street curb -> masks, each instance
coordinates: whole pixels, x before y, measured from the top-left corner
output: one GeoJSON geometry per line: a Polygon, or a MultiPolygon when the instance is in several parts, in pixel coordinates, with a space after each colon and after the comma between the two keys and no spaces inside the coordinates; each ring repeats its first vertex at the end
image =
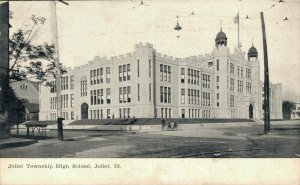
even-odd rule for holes
{"type": "Polygon", "coordinates": [[[15,147],[20,147],[29,145],[33,144],[37,142],[37,140],[27,140],[25,141],[17,141],[2,143],[0,145],[0,149],[15,147]]]}

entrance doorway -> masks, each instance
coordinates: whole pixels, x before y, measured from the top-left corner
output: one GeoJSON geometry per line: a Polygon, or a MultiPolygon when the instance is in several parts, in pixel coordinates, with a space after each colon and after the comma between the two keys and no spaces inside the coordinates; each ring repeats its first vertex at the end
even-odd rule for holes
{"type": "Polygon", "coordinates": [[[87,103],[83,103],[81,106],[81,119],[88,119],[88,104],[87,103]]]}
{"type": "Polygon", "coordinates": [[[251,103],[249,106],[249,119],[253,119],[253,105],[251,103]]]}

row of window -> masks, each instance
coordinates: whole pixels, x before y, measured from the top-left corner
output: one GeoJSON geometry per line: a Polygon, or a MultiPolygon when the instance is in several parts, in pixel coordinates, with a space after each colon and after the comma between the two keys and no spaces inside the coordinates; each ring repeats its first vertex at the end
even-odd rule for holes
{"type": "MultiPolygon", "coordinates": [[[[104,109],[96,109],[94,110],[90,110],[89,120],[90,119],[103,119],[104,117],[104,109]]],[[[111,118],[111,111],[112,110],[108,109],[106,111],[106,118],[109,119],[111,118]]]]}
{"type": "Polygon", "coordinates": [[[166,87],[160,86],[160,102],[163,103],[171,103],[171,87],[166,87]]]}
{"type": "MultiPolygon", "coordinates": [[[[90,91],[91,95],[91,105],[100,105],[104,104],[104,90],[102,89],[98,89],[96,90],[92,90],[90,91]]],[[[111,92],[110,88],[107,88],[106,91],[106,103],[109,104],[111,103],[111,92]]]]}
{"type": "MultiPolygon", "coordinates": [[[[62,116],[65,120],[69,120],[69,112],[62,112],[62,116]]],[[[55,113],[50,113],[50,120],[57,120],[57,114],[55,113]]],[[[72,110],[70,113],[70,120],[74,120],[74,113],[72,110]]]]}
{"type": "Polygon", "coordinates": [[[199,85],[200,81],[200,72],[197,70],[192,69],[188,69],[188,84],[190,84],[199,85]]]}
{"type": "Polygon", "coordinates": [[[188,104],[192,104],[199,105],[200,103],[200,90],[190,89],[188,89],[188,104]]]}
{"type": "MultiPolygon", "coordinates": [[[[237,66],[237,75],[243,77],[244,73],[243,75],[243,67],[237,66]]],[[[251,69],[247,68],[246,69],[246,78],[251,78],[251,69]]],[[[229,69],[231,74],[234,74],[234,64],[232,63],[230,63],[230,69],[229,69]]]]}
{"type": "Polygon", "coordinates": [[[131,117],[130,114],[130,108],[119,108],[119,118],[130,118],[131,117]]]}
{"type": "Polygon", "coordinates": [[[203,88],[211,89],[210,88],[210,75],[205,74],[201,75],[203,76],[203,80],[202,84],[203,88]]]}
{"type": "Polygon", "coordinates": [[[80,87],[81,97],[86,96],[87,96],[87,80],[81,80],[80,85],[81,89],[80,87]]]}
{"type": "Polygon", "coordinates": [[[119,90],[119,103],[130,103],[131,101],[131,87],[129,86],[125,87],[120,87],[119,90]]]}
{"type": "Polygon", "coordinates": [[[171,66],[167,66],[167,65],[160,64],[160,81],[164,81],[171,82],[171,66]]]}
{"type": "Polygon", "coordinates": [[[230,95],[230,107],[234,107],[234,95],[230,95]]]}
{"type": "MultiPolygon", "coordinates": [[[[239,80],[237,81],[238,83],[238,89],[237,87],[238,92],[242,93],[243,91],[243,81],[239,80]]],[[[251,94],[251,84],[250,82],[246,82],[246,92],[249,94],[251,94]]],[[[234,91],[234,79],[232,78],[230,78],[230,82],[229,86],[230,84],[229,88],[230,86],[230,91],[234,91]]]]}
{"type": "MultiPolygon", "coordinates": [[[[68,108],[68,104],[69,98],[68,94],[64,94],[66,95],[61,95],[61,107],[64,108],[68,108]]],[[[57,108],[57,97],[51,97],[50,100],[50,109],[53,110],[57,108]]],[[[74,98],[74,94],[69,95],[71,96],[71,100],[70,104],[71,102],[70,106],[73,107],[74,107],[74,103],[75,99],[74,98]]]]}
{"type": "Polygon", "coordinates": [[[130,71],[130,64],[126,64],[128,65],[123,65],[119,66],[119,82],[125,81],[129,81],[130,79],[131,74],[130,71]]]}
{"type": "Polygon", "coordinates": [[[205,92],[201,93],[203,94],[202,97],[202,106],[211,106],[211,93],[205,92]]]}
{"type": "MultiPolygon", "coordinates": [[[[201,110],[199,109],[188,109],[188,116],[187,118],[201,118],[200,116],[201,112],[201,110]]],[[[210,118],[211,117],[210,112],[212,111],[208,110],[202,110],[202,118],[210,118]]],[[[185,109],[181,109],[181,116],[182,118],[186,118],[186,112],[185,109]]]]}
{"type": "MultiPolygon", "coordinates": [[[[90,73],[90,84],[92,85],[104,83],[104,76],[103,78],[104,71],[103,73],[104,69],[105,68],[98,68],[100,69],[91,70],[90,73]]],[[[110,83],[111,74],[110,71],[110,67],[106,67],[106,83],[110,83]]]]}
{"type": "MultiPolygon", "coordinates": [[[[69,77],[67,76],[63,76],[65,77],[61,77],[61,90],[68,90],[69,88],[69,77]]],[[[56,93],[56,80],[49,82],[50,86],[50,93],[56,93]]],[[[70,78],[70,89],[73,90],[74,88],[74,75],[71,75],[70,78]]]]}
{"type": "Polygon", "coordinates": [[[172,113],[171,108],[161,108],[161,118],[171,118],[172,113]]]}

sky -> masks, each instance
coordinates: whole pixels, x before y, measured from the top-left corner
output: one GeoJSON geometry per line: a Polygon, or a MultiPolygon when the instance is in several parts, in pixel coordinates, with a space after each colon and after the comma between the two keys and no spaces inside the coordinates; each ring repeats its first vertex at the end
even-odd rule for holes
{"type": "MultiPolygon", "coordinates": [[[[226,33],[228,40],[228,46],[232,53],[237,46],[238,38],[237,24],[234,24],[233,19],[239,11],[240,19],[240,41],[242,45],[242,50],[247,53],[253,42],[258,51],[261,69],[261,79],[263,79],[263,48],[260,12],[263,11],[266,24],[270,78],[272,83],[283,83],[283,99],[289,99],[300,102],[300,4],[300,0],[287,0],[283,3],[271,0],[216,0],[210,1],[206,0],[144,1],[144,5],[140,5],[140,1],[132,0],[122,1],[68,1],[69,6],[60,3],[56,4],[57,9],[59,52],[60,61],[66,66],[71,67],[85,64],[96,56],[105,57],[115,56],[134,51],[134,44],[142,42],[152,43],[157,52],[180,58],[211,53],[214,47],[214,40],[222,25],[222,30],[226,33]],[[181,32],[174,30],[177,19],[182,28],[181,32]],[[287,17],[289,21],[282,21],[287,17]],[[192,11],[196,15],[191,15],[192,11]],[[247,14],[250,19],[246,19],[247,14]]],[[[51,32],[51,19],[50,2],[44,1],[29,1],[23,2],[15,1],[10,3],[10,10],[14,13],[12,23],[13,29],[25,28],[33,14],[46,18],[46,23],[40,27],[38,37],[34,40],[36,44],[46,42],[53,43],[51,32]]]]}

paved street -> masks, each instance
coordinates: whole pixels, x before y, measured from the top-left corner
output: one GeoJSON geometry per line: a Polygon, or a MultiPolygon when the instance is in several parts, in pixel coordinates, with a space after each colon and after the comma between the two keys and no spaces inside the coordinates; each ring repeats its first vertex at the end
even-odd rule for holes
{"type": "MultiPolygon", "coordinates": [[[[65,141],[61,142],[56,139],[57,132],[54,130],[47,132],[48,138],[40,139],[37,143],[22,147],[9,148],[1,149],[0,154],[1,158],[8,157],[20,157],[25,158],[46,157],[80,157],[84,158],[95,157],[128,157],[132,158],[177,157],[289,157],[296,158],[300,157],[300,120],[296,121],[276,121],[271,123],[272,130],[270,135],[262,135],[263,131],[263,125],[254,124],[250,126],[231,126],[221,125],[210,128],[201,128],[186,130],[140,133],[92,131],[64,131],[65,141]]],[[[25,135],[25,130],[21,130],[21,135],[25,135]]]]}

